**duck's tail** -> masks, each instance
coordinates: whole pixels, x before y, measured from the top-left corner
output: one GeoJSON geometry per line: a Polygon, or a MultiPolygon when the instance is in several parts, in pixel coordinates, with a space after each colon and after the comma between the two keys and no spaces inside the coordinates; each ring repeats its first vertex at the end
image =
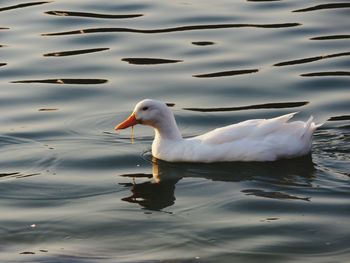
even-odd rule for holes
{"type": "Polygon", "coordinates": [[[277,121],[281,123],[285,123],[289,121],[292,117],[298,113],[299,112],[293,112],[288,114],[287,114],[273,118],[272,120],[277,121]]]}
{"type": "Polygon", "coordinates": [[[321,127],[324,123],[321,123],[317,124],[312,120],[314,119],[313,116],[310,116],[310,117],[306,123],[305,124],[304,134],[303,132],[302,137],[311,137],[317,128],[321,127]]]}

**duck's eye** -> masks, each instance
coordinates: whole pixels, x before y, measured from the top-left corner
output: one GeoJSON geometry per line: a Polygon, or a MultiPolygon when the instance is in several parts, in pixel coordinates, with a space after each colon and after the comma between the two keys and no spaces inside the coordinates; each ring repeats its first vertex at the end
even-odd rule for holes
{"type": "Polygon", "coordinates": [[[144,111],[148,110],[148,108],[150,108],[146,106],[141,109],[144,111]]]}

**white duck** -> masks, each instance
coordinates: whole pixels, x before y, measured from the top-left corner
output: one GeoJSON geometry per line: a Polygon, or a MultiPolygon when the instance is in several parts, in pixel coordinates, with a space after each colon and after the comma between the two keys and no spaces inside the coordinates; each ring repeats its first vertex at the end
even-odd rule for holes
{"type": "Polygon", "coordinates": [[[124,129],[137,124],[143,124],[153,127],[155,131],[155,136],[152,146],[152,155],[156,158],[170,162],[201,162],[205,163],[216,162],[241,161],[274,161],[278,159],[290,158],[302,156],[308,154],[311,150],[312,140],[312,136],[315,130],[319,125],[314,124],[312,116],[307,122],[298,121],[287,122],[296,113],[293,113],[270,119],[255,119],[246,121],[216,129],[202,135],[186,139],[183,138],[178,128],[173,114],[167,105],[160,101],[146,99],[136,104],[132,114],[124,121],[116,126],[115,130],[124,129]]]}

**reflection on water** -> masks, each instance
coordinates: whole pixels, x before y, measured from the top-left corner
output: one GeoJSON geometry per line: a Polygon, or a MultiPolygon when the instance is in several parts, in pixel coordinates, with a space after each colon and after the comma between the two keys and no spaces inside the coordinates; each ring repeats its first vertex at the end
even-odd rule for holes
{"type": "Polygon", "coordinates": [[[39,5],[50,3],[52,2],[49,1],[43,1],[39,2],[33,2],[23,3],[15,5],[5,7],[1,7],[0,10],[0,12],[5,11],[11,10],[14,9],[29,7],[39,5]]]}
{"type": "Polygon", "coordinates": [[[97,52],[109,50],[109,48],[94,48],[90,49],[79,50],[65,51],[57,52],[47,53],[42,56],[49,57],[56,57],[69,56],[85,54],[97,52]]]}
{"type": "Polygon", "coordinates": [[[350,38],[350,35],[332,35],[328,36],[322,36],[310,38],[310,40],[331,40],[346,39],[350,38]]]}
{"type": "Polygon", "coordinates": [[[350,52],[342,52],[344,53],[340,53],[334,54],[326,55],[314,57],[301,59],[289,61],[283,62],[278,63],[273,66],[287,66],[291,65],[307,63],[316,61],[329,58],[332,58],[344,56],[349,56],[350,54],[350,52]]]}
{"type": "Polygon", "coordinates": [[[184,62],[181,60],[163,59],[157,58],[124,58],[121,60],[130,63],[128,64],[143,65],[147,65],[162,64],[173,63],[184,62]]]}
{"type": "Polygon", "coordinates": [[[41,34],[44,36],[53,36],[74,35],[79,34],[100,33],[120,33],[125,32],[130,33],[153,34],[166,33],[187,31],[208,30],[218,29],[237,28],[267,28],[265,29],[274,28],[283,28],[296,27],[302,25],[298,23],[282,23],[280,24],[228,24],[198,25],[184,26],[171,28],[155,29],[146,29],[124,28],[90,28],[63,32],[49,33],[41,34]]]}
{"type": "Polygon", "coordinates": [[[143,16],[143,14],[132,14],[114,15],[110,14],[92,13],[82,12],[62,11],[49,11],[44,13],[57,16],[63,16],[82,17],[92,18],[111,19],[123,19],[134,18],[143,16]]]}
{"type": "Polygon", "coordinates": [[[103,79],[45,79],[41,80],[26,80],[12,81],[12,83],[40,83],[59,84],[102,84],[107,82],[109,80],[103,79]]]}
{"type": "Polygon", "coordinates": [[[184,108],[182,109],[192,111],[207,112],[215,112],[236,111],[244,110],[259,109],[266,109],[289,108],[300,107],[305,105],[309,103],[310,102],[303,101],[305,102],[294,102],[274,103],[269,103],[254,105],[245,106],[237,107],[230,107],[210,108],[184,108]]]}
{"type": "Polygon", "coordinates": [[[200,78],[210,78],[219,77],[232,76],[237,75],[248,74],[255,73],[259,71],[258,69],[248,69],[246,70],[234,70],[230,71],[216,72],[212,73],[202,74],[193,75],[193,77],[200,78]]]}
{"type": "Polygon", "coordinates": [[[328,4],[322,4],[306,8],[295,10],[292,12],[305,12],[321,10],[328,9],[346,8],[350,8],[350,4],[348,3],[332,3],[328,4]]]}
{"type": "MultiPolygon", "coordinates": [[[[131,188],[132,195],[121,199],[131,203],[136,203],[145,208],[151,210],[161,210],[167,207],[174,205],[176,200],[175,193],[176,184],[183,178],[204,178],[208,180],[230,182],[253,181],[263,182],[267,180],[272,185],[278,185],[300,187],[311,187],[315,169],[311,156],[274,162],[259,163],[251,162],[247,163],[243,162],[229,163],[205,164],[181,163],[174,164],[166,162],[153,158],[152,165],[152,174],[124,174],[119,176],[133,178],[133,183],[124,183],[121,185],[131,188]],[[153,178],[149,181],[140,183],[136,183],[136,178],[153,178]]],[[[262,197],[276,199],[286,199],[310,201],[310,197],[301,197],[286,193],[274,191],[266,191],[259,189],[245,189],[241,191],[248,195],[254,195],[258,197],[262,197]]]]}
{"type": "Polygon", "coordinates": [[[325,72],[319,72],[305,73],[300,75],[300,76],[307,77],[323,77],[340,76],[350,76],[350,71],[329,71],[325,72]]]}
{"type": "Polygon", "coordinates": [[[42,108],[37,111],[56,111],[59,109],[55,108],[42,108]]]}
{"type": "Polygon", "coordinates": [[[10,173],[0,173],[0,179],[7,179],[16,178],[20,179],[18,178],[22,178],[38,175],[40,175],[40,173],[27,174],[23,174],[19,172],[14,172],[10,173]]]}
{"type": "Polygon", "coordinates": [[[334,116],[328,119],[328,121],[337,121],[350,120],[350,115],[344,115],[342,116],[334,116]]]}
{"type": "Polygon", "coordinates": [[[246,190],[242,190],[242,192],[248,195],[252,195],[256,196],[261,197],[276,199],[284,199],[299,200],[310,201],[310,198],[308,197],[300,197],[283,193],[279,192],[272,192],[256,189],[244,189],[246,190]]]}
{"type": "Polygon", "coordinates": [[[213,45],[216,43],[209,41],[196,41],[192,42],[193,45],[202,46],[206,46],[213,45]]]}

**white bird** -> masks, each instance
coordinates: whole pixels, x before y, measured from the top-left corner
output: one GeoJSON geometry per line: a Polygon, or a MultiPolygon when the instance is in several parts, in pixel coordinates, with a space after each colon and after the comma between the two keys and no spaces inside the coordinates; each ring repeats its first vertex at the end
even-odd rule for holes
{"type": "Polygon", "coordinates": [[[155,137],[152,144],[152,155],[158,159],[164,160],[170,162],[200,162],[204,163],[238,161],[274,161],[280,159],[292,158],[307,155],[311,150],[313,132],[320,126],[315,124],[311,116],[307,122],[298,121],[288,122],[296,113],[292,113],[274,118],[268,119],[252,119],[213,130],[202,135],[190,138],[183,138],[176,123],[175,117],[167,105],[163,102],[149,99],[145,99],[137,103],[132,113],[127,119],[116,126],[115,130],[124,129],[137,124],[143,124],[153,127],[155,131],[155,137]]]}

